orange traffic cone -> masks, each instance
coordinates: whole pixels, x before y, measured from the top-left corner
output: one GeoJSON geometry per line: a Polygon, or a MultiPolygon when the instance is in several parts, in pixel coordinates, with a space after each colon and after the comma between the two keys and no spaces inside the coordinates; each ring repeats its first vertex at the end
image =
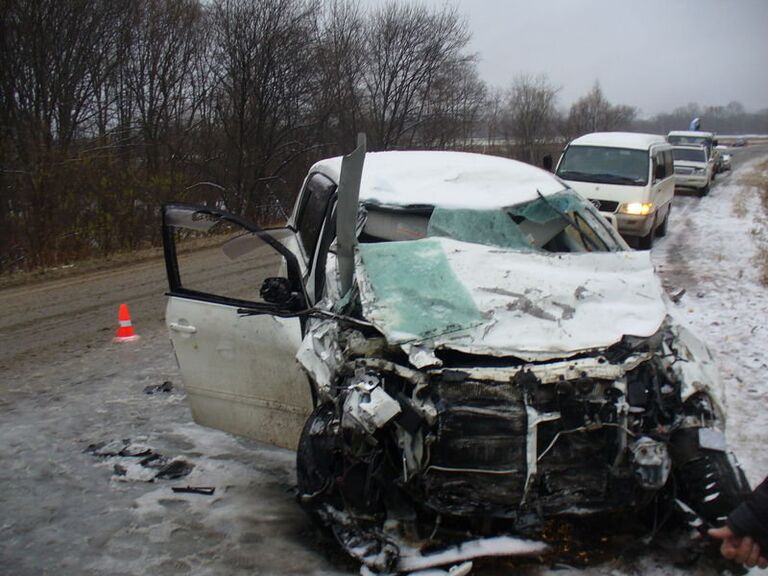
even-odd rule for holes
{"type": "Polygon", "coordinates": [[[140,337],[134,333],[127,304],[122,303],[119,308],[118,319],[118,324],[119,324],[116,335],[113,339],[113,343],[131,342],[139,340],[140,337]]]}

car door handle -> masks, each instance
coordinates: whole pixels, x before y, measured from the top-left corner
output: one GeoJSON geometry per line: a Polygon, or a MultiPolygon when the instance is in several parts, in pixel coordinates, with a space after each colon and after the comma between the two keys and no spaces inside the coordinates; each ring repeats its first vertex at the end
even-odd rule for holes
{"type": "Polygon", "coordinates": [[[172,321],[169,325],[169,329],[179,332],[189,334],[193,334],[197,332],[197,327],[187,324],[180,324],[172,321]]]}

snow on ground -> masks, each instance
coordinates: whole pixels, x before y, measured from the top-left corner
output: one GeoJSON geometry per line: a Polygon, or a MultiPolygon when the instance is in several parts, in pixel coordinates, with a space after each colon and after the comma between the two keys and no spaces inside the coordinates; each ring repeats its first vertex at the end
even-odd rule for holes
{"type": "Polygon", "coordinates": [[[768,288],[759,284],[759,271],[753,260],[757,251],[755,231],[760,225],[755,219],[762,211],[756,191],[739,184],[739,180],[756,169],[763,158],[744,164],[703,198],[686,198],[682,210],[673,210],[668,238],[653,249],[653,258],[664,281],[668,286],[686,288],[687,292],[674,309],[675,319],[699,335],[717,355],[725,385],[728,408],[728,441],[740,459],[750,481],[754,485],[768,475],[768,397],[768,357],[768,288]]]}
{"type": "Polygon", "coordinates": [[[276,449],[193,424],[167,336],[164,331],[144,335],[137,344],[106,345],[83,356],[59,362],[43,362],[14,381],[4,383],[12,392],[1,397],[0,445],[0,574],[13,576],[50,574],[80,576],[185,575],[313,574],[317,576],[344,574],[325,557],[308,519],[293,497],[295,453],[276,449]],[[114,475],[114,464],[126,465],[128,457],[100,457],[88,451],[90,444],[126,439],[171,458],[182,458],[195,466],[189,475],[179,479],[144,482],[142,474],[114,475]],[[215,486],[214,495],[173,493],[172,486],[215,486]],[[171,380],[176,384],[172,393],[144,394],[145,387],[171,380]]]}

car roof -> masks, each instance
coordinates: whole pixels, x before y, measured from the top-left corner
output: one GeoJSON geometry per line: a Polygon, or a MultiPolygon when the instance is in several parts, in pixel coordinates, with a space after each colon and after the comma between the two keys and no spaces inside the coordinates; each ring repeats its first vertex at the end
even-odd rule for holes
{"type": "Polygon", "coordinates": [[[700,137],[712,137],[715,135],[711,132],[699,131],[670,131],[667,136],[679,136],[700,137]]]}
{"type": "MultiPolygon", "coordinates": [[[[360,202],[389,206],[436,206],[450,208],[490,209],[514,205],[538,198],[538,193],[547,196],[564,190],[568,187],[558,178],[546,171],[518,161],[500,157],[474,153],[439,151],[388,151],[366,153],[360,189],[360,202]]],[[[338,184],[340,175],[342,156],[319,161],[309,171],[323,173],[338,184]]]]}
{"type": "Polygon", "coordinates": [[[581,136],[572,141],[570,145],[598,146],[631,149],[648,150],[652,145],[667,144],[665,137],[661,135],[629,132],[596,132],[581,136]]]}

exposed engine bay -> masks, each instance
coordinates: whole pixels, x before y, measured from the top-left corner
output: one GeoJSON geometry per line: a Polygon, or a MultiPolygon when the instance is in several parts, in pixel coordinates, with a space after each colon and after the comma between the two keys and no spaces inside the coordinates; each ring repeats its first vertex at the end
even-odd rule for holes
{"type": "Polygon", "coordinates": [[[502,534],[538,538],[547,520],[601,514],[639,513],[662,502],[667,508],[664,520],[683,509],[689,522],[700,526],[723,519],[749,489],[746,478],[725,446],[723,414],[717,390],[704,389],[708,358],[696,357],[698,343],[686,330],[666,322],[652,338],[626,338],[605,350],[564,360],[533,363],[474,357],[450,351],[437,355],[441,366],[414,371],[402,349],[389,346],[373,329],[367,337],[360,328],[343,328],[333,320],[324,320],[313,330],[313,349],[305,348],[298,356],[316,382],[317,408],[304,429],[298,451],[299,500],[312,516],[331,529],[343,547],[371,570],[396,573],[414,550],[453,530],[479,537],[502,534]],[[331,371],[320,375],[312,370],[321,364],[331,371]]]}

